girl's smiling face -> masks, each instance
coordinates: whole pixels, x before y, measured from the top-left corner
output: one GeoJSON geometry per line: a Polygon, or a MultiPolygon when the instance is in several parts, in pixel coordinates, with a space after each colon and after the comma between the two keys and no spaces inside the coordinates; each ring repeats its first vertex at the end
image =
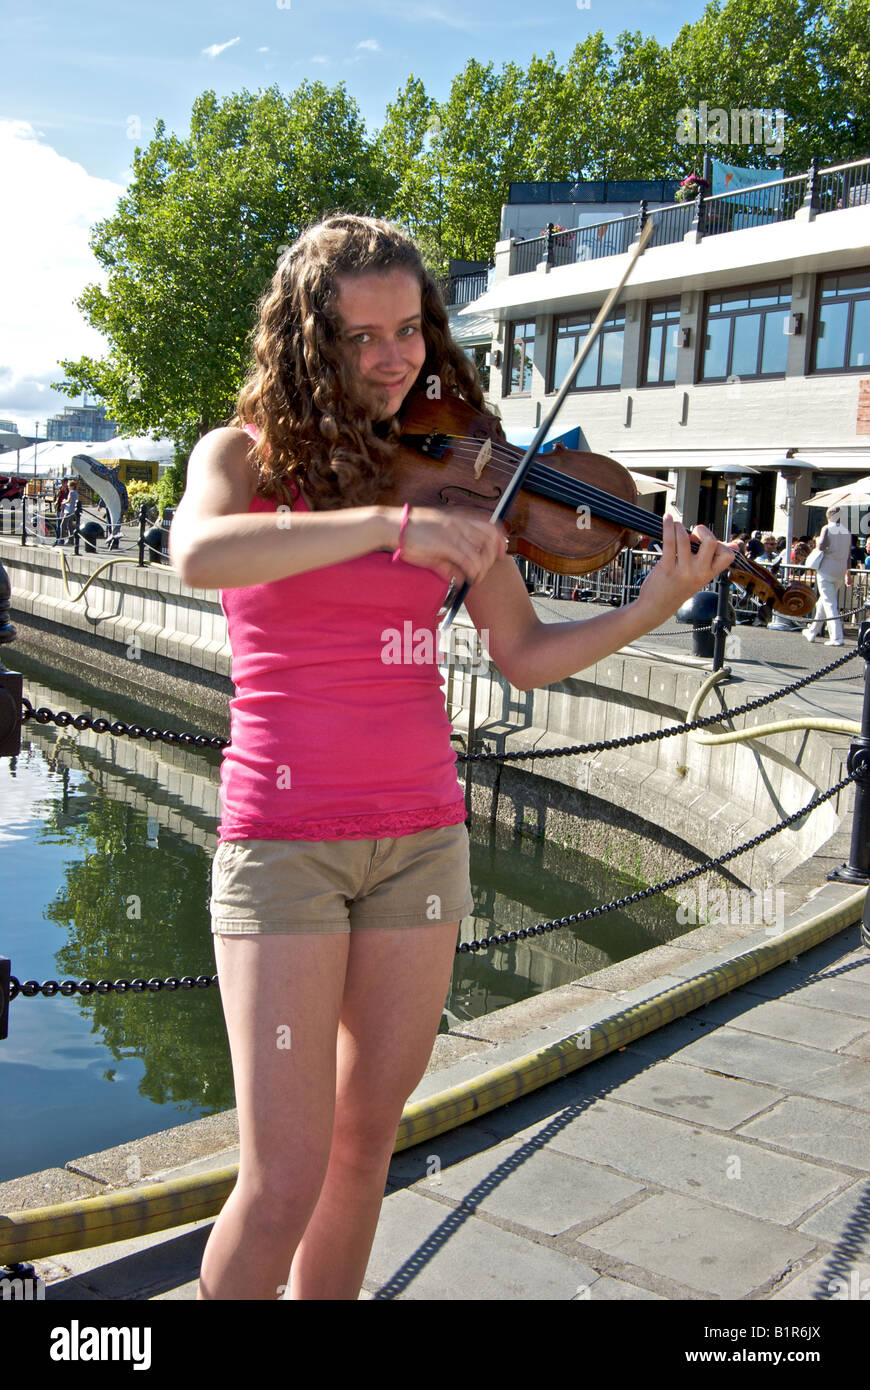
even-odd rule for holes
{"type": "Polygon", "coordinates": [[[338,295],[337,306],[341,329],[341,352],[371,403],[373,419],[386,419],[395,414],[419,374],[426,357],[426,346],[422,330],[421,288],[416,277],[406,270],[397,269],[387,272],[337,277],[338,295]]]}

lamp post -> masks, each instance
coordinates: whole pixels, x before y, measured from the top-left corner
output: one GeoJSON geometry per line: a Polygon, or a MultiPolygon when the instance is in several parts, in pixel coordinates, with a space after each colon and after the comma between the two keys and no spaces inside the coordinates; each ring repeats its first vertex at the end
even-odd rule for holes
{"type": "MultiPolygon", "coordinates": [[[[818,471],[818,465],[804,460],[796,460],[798,449],[788,447],[784,458],[768,463],[757,464],[758,468],[765,471],[776,470],[783,478],[786,484],[786,497],[785,501],[786,527],[785,565],[789,565],[792,551],[797,481],[803,471],[818,471]]],[[[777,613],[773,617],[769,625],[772,629],[792,631],[798,630],[798,626],[790,619],[777,613]]]]}

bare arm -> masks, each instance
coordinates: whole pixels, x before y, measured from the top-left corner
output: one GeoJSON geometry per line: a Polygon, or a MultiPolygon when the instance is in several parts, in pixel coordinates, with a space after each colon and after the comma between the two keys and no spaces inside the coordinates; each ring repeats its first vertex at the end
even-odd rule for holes
{"type": "Polygon", "coordinates": [[[663,555],[645,579],[637,599],[616,610],[577,621],[544,624],[538,619],[515,565],[505,556],[479,584],[470,588],[465,606],[486,647],[499,669],[516,688],[524,691],[545,687],[584,670],[662,624],[676,612],[683,602],[734,561],[734,551],[722,544],[703,525],[694,531],[703,544],[696,554],[689,549],[689,535],[682,526],[677,529],[670,515],[663,520],[663,555]]]}
{"type": "Polygon", "coordinates": [[[398,509],[374,506],[310,513],[291,512],[286,508],[275,512],[248,514],[248,508],[256,490],[256,472],[250,437],[241,429],[227,427],[213,430],[197,443],[189,459],[186,490],[173,519],[169,537],[169,556],[182,581],[191,587],[205,589],[244,587],[268,582],[352,559],[374,550],[394,548],[398,532],[398,509]]]}

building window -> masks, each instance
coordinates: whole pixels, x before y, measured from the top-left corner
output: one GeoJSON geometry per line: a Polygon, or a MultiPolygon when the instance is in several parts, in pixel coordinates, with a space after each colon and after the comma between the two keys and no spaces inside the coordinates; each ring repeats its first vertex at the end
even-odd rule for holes
{"type": "Polygon", "coordinates": [[[643,384],[655,384],[674,383],[676,379],[677,344],[680,316],[680,302],[678,298],[650,302],[647,307],[647,340],[646,361],[643,384]]]}
{"type": "Polygon", "coordinates": [[[467,355],[477,369],[479,380],[483,386],[488,380],[489,374],[489,367],[487,363],[487,358],[491,352],[491,344],[475,344],[464,349],[467,355]]]}
{"type": "Polygon", "coordinates": [[[815,333],[813,371],[841,371],[867,368],[870,363],[870,271],[864,270],[858,272],[828,275],[820,278],[815,333]]]}
{"type": "Polygon", "coordinates": [[[791,284],[787,282],[712,293],[707,298],[704,349],[700,381],[714,381],[736,376],[742,379],[784,375],[789,344],[785,329],[791,306],[791,284]]]}
{"type": "MultiPolygon", "coordinates": [[[[625,323],[625,310],[621,308],[614,310],[605,321],[596,342],[572,383],[571,390],[591,390],[619,386],[621,382],[625,323]]],[[[560,388],[599,311],[593,310],[556,317],[555,324],[553,357],[548,390],[560,388]]]]}
{"type": "Polygon", "coordinates": [[[531,391],[535,330],[535,320],[515,321],[510,325],[508,350],[506,357],[508,372],[507,386],[505,394],[523,394],[531,391]]]}

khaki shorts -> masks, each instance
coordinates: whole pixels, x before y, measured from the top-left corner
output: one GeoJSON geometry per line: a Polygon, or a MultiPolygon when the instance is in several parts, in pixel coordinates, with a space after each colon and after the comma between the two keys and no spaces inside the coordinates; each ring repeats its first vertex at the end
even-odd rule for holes
{"type": "Polygon", "coordinates": [[[211,932],[223,934],[298,933],[347,933],[360,928],[400,928],[457,921],[474,910],[469,873],[469,837],[464,822],[392,838],[327,841],[295,840],[221,840],[212,863],[211,932]]]}

